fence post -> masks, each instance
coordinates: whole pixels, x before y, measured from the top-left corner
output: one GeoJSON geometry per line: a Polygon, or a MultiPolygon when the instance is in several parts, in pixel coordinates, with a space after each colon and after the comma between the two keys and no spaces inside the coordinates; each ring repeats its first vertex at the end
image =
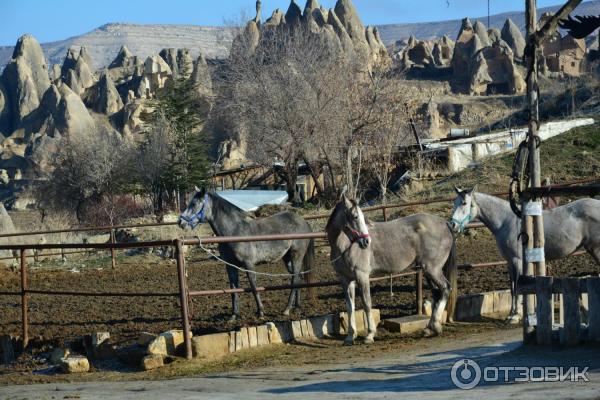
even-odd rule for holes
{"type": "Polygon", "coordinates": [[[421,269],[420,268],[417,272],[416,277],[416,297],[417,311],[417,315],[422,315],[423,311],[423,273],[421,269]]]}
{"type": "Polygon", "coordinates": [[[384,205],[383,204],[382,210],[383,214],[383,218],[386,222],[388,221],[387,210],[386,206],[384,205]]]}
{"type": "Polygon", "coordinates": [[[114,244],[116,243],[115,236],[115,232],[114,228],[111,228],[110,232],[111,250],[111,257],[112,269],[115,269],[116,267],[115,251],[114,244]]]}
{"type": "Polygon", "coordinates": [[[577,345],[579,342],[581,319],[579,297],[579,278],[563,278],[561,281],[564,323],[560,340],[561,343],[569,346],[577,345]]]}
{"type": "Polygon", "coordinates": [[[22,327],[23,349],[27,347],[29,339],[28,332],[29,325],[28,316],[28,296],[26,292],[28,288],[27,273],[27,268],[26,259],[25,255],[26,249],[22,248],[20,250],[20,261],[21,283],[21,290],[22,312],[22,327]]]}
{"type": "Polygon", "coordinates": [[[590,341],[600,341],[600,277],[591,277],[587,278],[588,300],[588,333],[590,341]]]}
{"type": "Polygon", "coordinates": [[[536,337],[538,345],[547,345],[552,343],[553,311],[552,294],[553,278],[545,276],[537,276],[535,280],[536,300],[537,304],[536,308],[537,320],[536,337]]]}
{"type": "Polygon", "coordinates": [[[448,300],[447,309],[447,318],[449,322],[453,322],[455,314],[458,294],[458,267],[455,262],[450,262],[447,268],[447,277],[450,284],[450,292],[448,300]]]}
{"type": "Polygon", "coordinates": [[[191,333],[189,315],[187,289],[187,279],[185,273],[185,263],[183,251],[183,244],[181,239],[177,239],[175,251],[177,263],[178,276],[179,286],[180,304],[185,348],[186,358],[191,360],[192,356],[191,333]]]}

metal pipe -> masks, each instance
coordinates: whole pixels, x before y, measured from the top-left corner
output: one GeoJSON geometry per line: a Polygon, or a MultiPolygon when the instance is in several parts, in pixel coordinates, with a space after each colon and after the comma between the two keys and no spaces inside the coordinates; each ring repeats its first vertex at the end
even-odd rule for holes
{"type": "Polygon", "coordinates": [[[26,249],[20,249],[20,264],[21,286],[22,320],[22,326],[23,348],[24,350],[27,346],[29,341],[28,329],[29,327],[28,310],[28,296],[26,292],[28,288],[27,273],[27,266],[26,259],[25,255],[26,249]]]}
{"type": "Polygon", "coordinates": [[[177,238],[175,248],[177,264],[179,287],[179,291],[181,314],[184,339],[186,357],[188,360],[192,358],[191,333],[189,316],[188,301],[187,278],[185,272],[185,262],[183,250],[183,240],[177,238]]]}
{"type": "MultiPolygon", "coordinates": [[[[112,245],[110,250],[111,252],[111,265],[112,269],[115,269],[116,267],[116,262],[115,249],[112,245]]],[[[114,228],[110,230],[110,241],[113,246],[116,242],[115,237],[115,232],[114,228]]]]}
{"type": "Polygon", "coordinates": [[[416,297],[417,311],[417,315],[422,315],[423,311],[423,273],[420,269],[416,275],[416,280],[415,284],[416,288],[416,297]]]}

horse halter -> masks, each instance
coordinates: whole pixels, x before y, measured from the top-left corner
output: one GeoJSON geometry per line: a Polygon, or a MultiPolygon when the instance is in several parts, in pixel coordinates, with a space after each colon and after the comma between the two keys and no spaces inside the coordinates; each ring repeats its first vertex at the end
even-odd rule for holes
{"type": "Polygon", "coordinates": [[[206,202],[208,198],[208,196],[206,193],[203,200],[203,204],[200,210],[190,217],[187,217],[183,215],[180,216],[180,219],[188,223],[193,231],[199,224],[205,222],[205,208],[206,202]]]}
{"type": "Polygon", "coordinates": [[[350,227],[346,225],[345,228],[351,233],[346,232],[350,240],[351,244],[353,244],[357,242],[361,239],[365,239],[370,238],[370,234],[368,233],[363,233],[350,227]]]}
{"type": "Polygon", "coordinates": [[[459,228],[459,232],[461,233],[465,230],[467,225],[474,219],[472,209],[473,211],[474,206],[473,199],[470,206],[469,213],[461,220],[455,219],[457,218],[452,217],[451,222],[455,223],[459,228]]]}

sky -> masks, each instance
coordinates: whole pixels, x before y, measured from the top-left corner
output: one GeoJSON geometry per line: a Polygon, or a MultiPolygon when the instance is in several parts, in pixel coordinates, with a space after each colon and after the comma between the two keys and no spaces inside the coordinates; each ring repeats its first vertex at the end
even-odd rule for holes
{"type": "MultiPolygon", "coordinates": [[[[61,40],[88,32],[104,24],[111,22],[146,24],[164,24],[223,25],[225,21],[239,20],[242,10],[253,18],[255,0],[64,0],[0,0],[0,45],[14,45],[19,36],[25,33],[33,34],[40,42],[61,40]]],[[[462,18],[466,16],[479,17],[487,15],[487,0],[353,0],[365,24],[370,25],[435,21],[462,18]]],[[[524,10],[524,0],[490,0],[491,14],[513,11],[524,10]]],[[[291,0],[263,0],[263,19],[267,18],[276,7],[286,11],[291,0]]],[[[560,4],[562,0],[538,0],[538,7],[543,7],[560,4]]],[[[328,8],[333,7],[336,0],[321,0],[320,4],[328,8]]],[[[306,0],[295,0],[303,8],[306,0]]]]}

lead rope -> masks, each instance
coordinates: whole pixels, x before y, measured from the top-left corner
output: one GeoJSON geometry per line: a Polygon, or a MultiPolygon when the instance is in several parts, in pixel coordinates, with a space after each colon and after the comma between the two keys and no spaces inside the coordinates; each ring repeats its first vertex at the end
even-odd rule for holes
{"type": "MultiPolygon", "coordinates": [[[[269,273],[256,271],[243,268],[231,263],[226,261],[215,254],[210,250],[203,246],[202,241],[200,236],[197,236],[199,248],[212,257],[228,266],[236,269],[242,272],[251,273],[258,275],[273,277],[289,277],[294,276],[297,274],[283,273],[269,273]]],[[[313,271],[312,270],[300,271],[297,275],[303,275],[308,274],[313,271]]]]}

